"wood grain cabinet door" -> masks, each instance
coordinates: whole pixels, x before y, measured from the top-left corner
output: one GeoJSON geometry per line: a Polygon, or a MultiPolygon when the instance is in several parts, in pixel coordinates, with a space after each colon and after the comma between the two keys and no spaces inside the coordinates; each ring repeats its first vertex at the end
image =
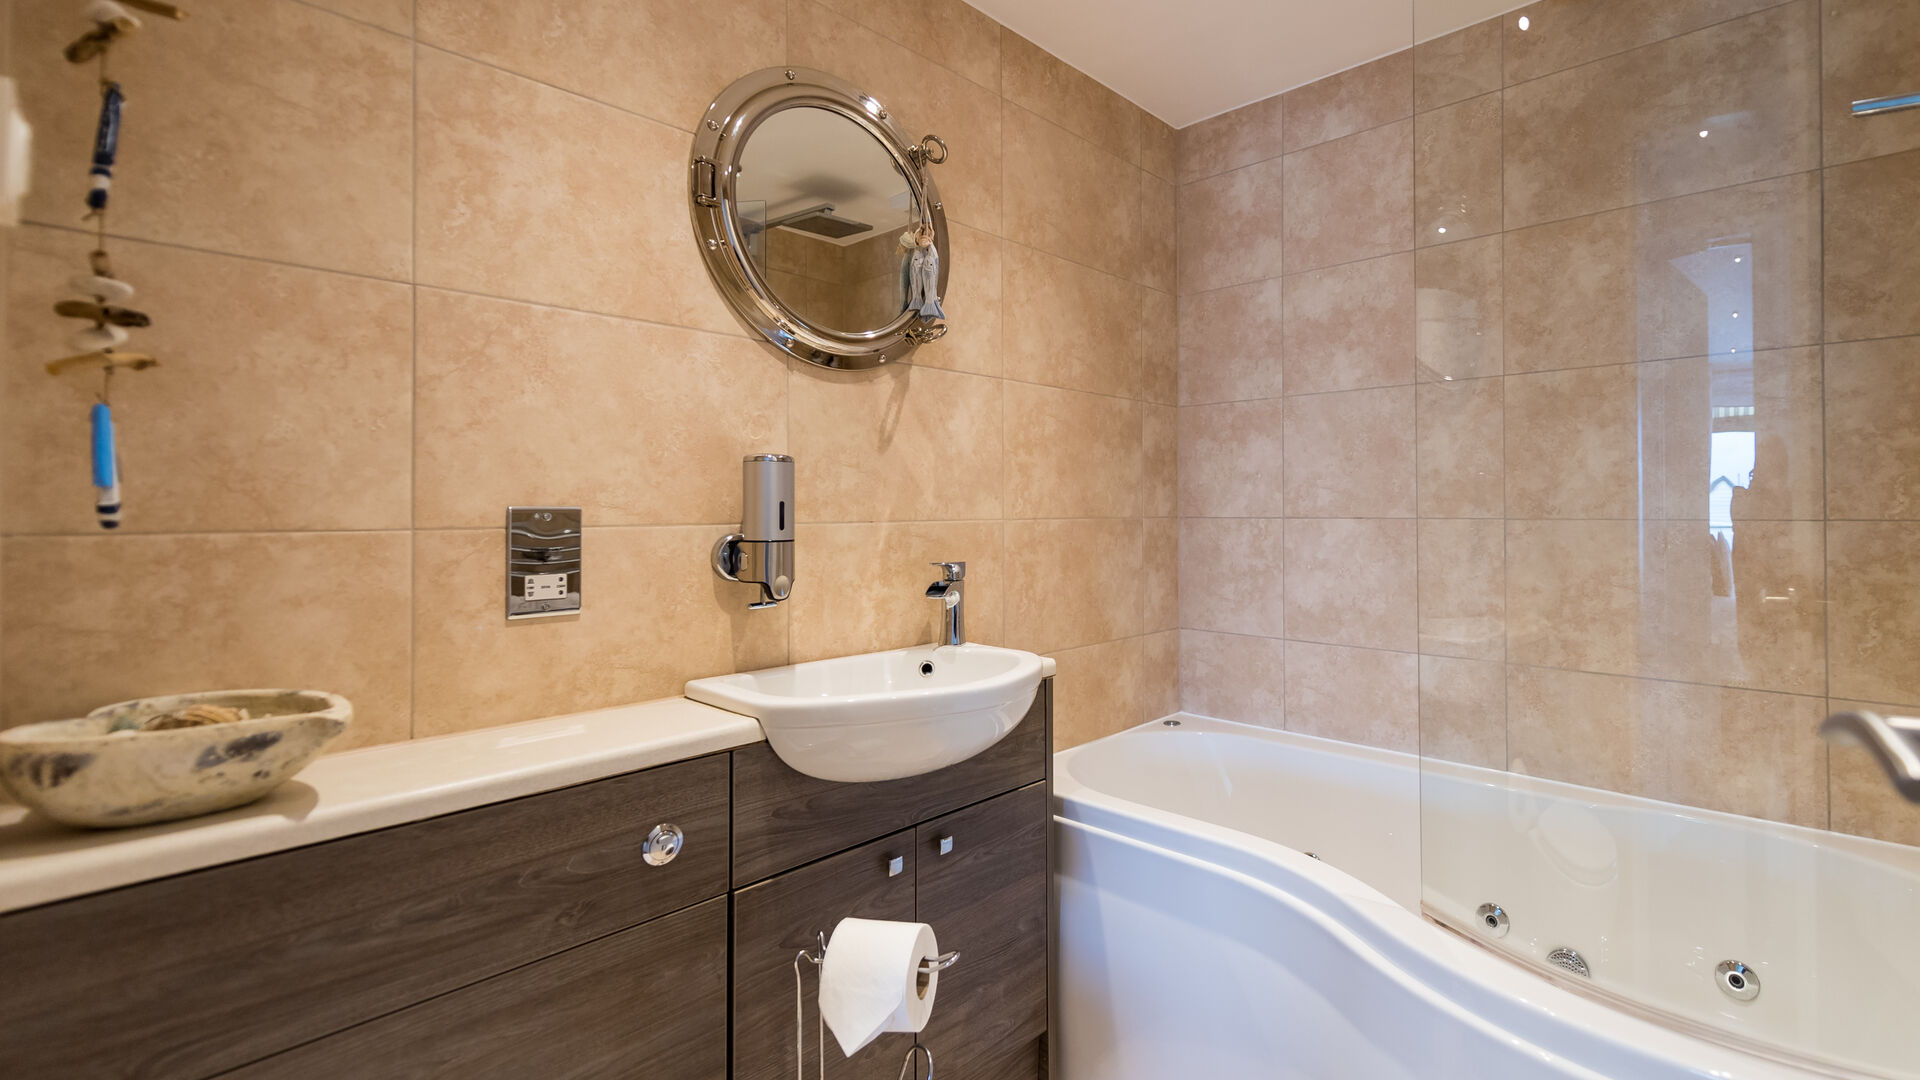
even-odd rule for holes
{"type": "MultiPolygon", "coordinates": [[[[906,830],[780,875],[733,894],[733,1080],[788,1080],[796,1075],[796,1032],[794,958],[800,949],[818,952],[817,933],[829,933],[842,917],[911,921],[915,918],[914,833],[906,830]],[[900,872],[889,874],[889,861],[901,858],[900,872]]],[[[830,1031],[825,1036],[826,1074],[833,1080],[897,1080],[903,1059],[913,1043],[911,1034],[884,1035],[849,1059],[844,1057],[830,1031]]],[[[802,962],[806,1076],[818,1076],[818,968],[802,962]]]]}
{"type": "Polygon", "coordinates": [[[723,897],[600,939],[223,1075],[222,1080],[569,1080],[726,1080],[727,900],[723,897]]]}
{"type": "Polygon", "coordinates": [[[1047,1024],[1046,973],[1048,914],[1047,834],[1050,822],[1047,785],[1039,782],[919,826],[916,831],[917,917],[935,928],[941,948],[960,952],[959,963],[941,976],[931,1021],[919,1040],[934,1053],[939,1080],[1029,1080],[1040,1076],[1040,1041],[1047,1024]]]}

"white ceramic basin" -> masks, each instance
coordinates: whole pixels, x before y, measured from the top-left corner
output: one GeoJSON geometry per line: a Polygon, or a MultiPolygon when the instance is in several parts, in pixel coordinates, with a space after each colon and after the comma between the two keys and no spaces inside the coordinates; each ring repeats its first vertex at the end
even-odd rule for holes
{"type": "Polygon", "coordinates": [[[688,682],[687,698],[758,719],[774,752],[793,769],[817,778],[846,782],[878,781],[918,775],[962,761],[992,746],[1016,727],[1033,702],[1041,680],[1054,672],[1054,660],[1026,652],[977,644],[954,646],[923,646],[804,663],[688,682]]]}

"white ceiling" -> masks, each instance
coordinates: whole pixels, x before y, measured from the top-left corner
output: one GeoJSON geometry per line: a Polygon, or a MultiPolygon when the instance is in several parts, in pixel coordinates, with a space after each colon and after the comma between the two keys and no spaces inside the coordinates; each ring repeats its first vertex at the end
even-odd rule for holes
{"type": "Polygon", "coordinates": [[[1455,30],[1515,7],[1519,0],[970,0],[973,6],[1177,128],[1185,126],[1455,30]]]}

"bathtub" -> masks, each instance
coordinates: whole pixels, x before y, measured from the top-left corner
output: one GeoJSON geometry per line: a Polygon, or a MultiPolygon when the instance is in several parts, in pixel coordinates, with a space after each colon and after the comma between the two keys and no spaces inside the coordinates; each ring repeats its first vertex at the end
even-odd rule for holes
{"type": "Polygon", "coordinates": [[[1400,754],[1182,714],[1056,754],[1055,1075],[1070,1080],[1210,1080],[1214,1078],[1647,1078],[1920,1077],[1920,851],[1441,762],[1400,754]],[[1758,998],[1737,1002],[1720,989],[1714,967],[1724,959],[1741,959],[1762,981],[1758,998]],[[1561,944],[1577,948],[1591,967],[1588,980],[1527,966],[1561,944]],[[1442,926],[1477,927],[1476,906],[1491,900],[1511,915],[1504,937],[1442,926]]]}

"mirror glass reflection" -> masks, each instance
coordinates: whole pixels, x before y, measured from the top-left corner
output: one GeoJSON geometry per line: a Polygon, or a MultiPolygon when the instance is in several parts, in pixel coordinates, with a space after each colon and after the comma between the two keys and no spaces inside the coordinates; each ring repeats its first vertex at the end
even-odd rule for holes
{"type": "Polygon", "coordinates": [[[815,107],[797,107],[778,112],[755,129],[741,153],[735,199],[750,257],[779,301],[813,325],[850,334],[876,330],[893,322],[907,307],[906,250],[902,240],[920,218],[910,183],[886,148],[863,127],[838,113],[815,107]]]}

